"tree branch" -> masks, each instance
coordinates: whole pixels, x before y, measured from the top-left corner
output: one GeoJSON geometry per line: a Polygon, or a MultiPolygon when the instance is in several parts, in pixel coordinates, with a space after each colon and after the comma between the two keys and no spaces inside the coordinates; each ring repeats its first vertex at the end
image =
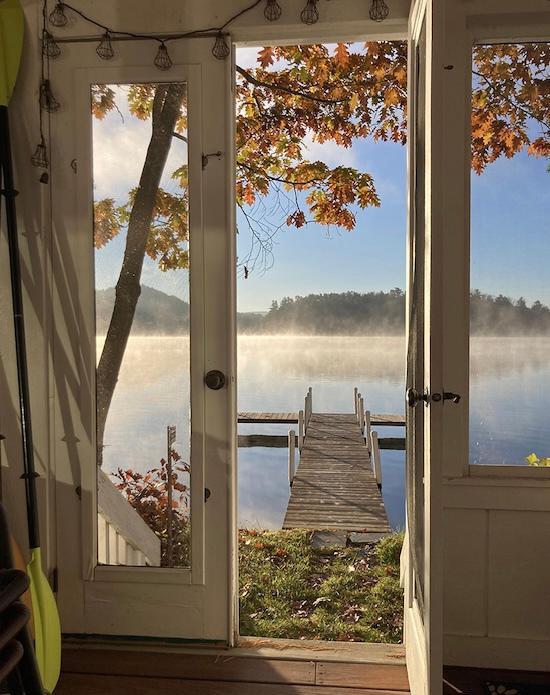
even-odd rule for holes
{"type": "Polygon", "coordinates": [[[272,181],[287,184],[293,186],[302,186],[309,185],[315,183],[319,183],[326,180],[323,178],[313,178],[308,180],[302,181],[297,181],[289,179],[280,178],[269,174],[264,170],[246,164],[242,162],[238,162],[238,166],[246,169],[249,171],[260,174],[265,177],[272,181]]]}
{"type": "Polygon", "coordinates": [[[320,97],[275,83],[270,83],[259,80],[240,66],[236,65],[236,71],[243,76],[244,79],[251,84],[258,87],[262,87],[283,92],[291,95],[300,97],[308,100],[331,105],[341,104],[346,102],[350,99],[331,99],[320,97]]]}
{"type": "Polygon", "coordinates": [[[490,79],[482,73],[472,69],[473,74],[485,81],[491,90],[497,94],[501,98],[510,104],[514,108],[524,113],[527,117],[536,121],[548,132],[550,132],[550,127],[547,123],[536,116],[530,111],[502,93],[500,89],[492,83],[490,79]]]}

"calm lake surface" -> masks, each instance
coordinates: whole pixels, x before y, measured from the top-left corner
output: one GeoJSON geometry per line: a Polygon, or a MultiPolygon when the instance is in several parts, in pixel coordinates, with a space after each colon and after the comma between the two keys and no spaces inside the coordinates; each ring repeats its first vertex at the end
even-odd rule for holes
{"type": "MultiPolygon", "coordinates": [[[[316,412],[353,412],[353,387],[357,385],[365,398],[366,408],[379,413],[404,413],[404,391],[405,341],[399,337],[239,337],[239,411],[296,411],[303,406],[303,399],[309,385],[313,388],[313,407],[316,412]]],[[[472,463],[503,464],[522,464],[524,457],[533,451],[542,456],[550,456],[550,339],[473,338],[471,344],[470,459],[472,463]]],[[[114,471],[118,466],[144,471],[154,467],[166,453],[166,425],[177,425],[176,449],[185,459],[188,455],[189,400],[188,359],[188,339],[184,337],[135,337],[130,339],[106,428],[104,458],[105,470],[114,471]]],[[[286,449],[247,448],[239,450],[238,465],[239,525],[268,528],[281,527],[289,495],[286,449]]],[[[405,453],[398,451],[382,451],[383,494],[391,525],[396,529],[404,526],[405,453]]],[[[239,425],[239,433],[286,434],[289,428],[285,425],[239,425]]],[[[379,436],[403,436],[403,428],[379,428],[379,436]]],[[[98,338],[98,356],[103,341],[98,338]]]]}

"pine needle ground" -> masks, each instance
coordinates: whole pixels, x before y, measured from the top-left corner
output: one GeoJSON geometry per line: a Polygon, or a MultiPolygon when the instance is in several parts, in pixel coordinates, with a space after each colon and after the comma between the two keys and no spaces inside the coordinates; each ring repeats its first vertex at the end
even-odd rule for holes
{"type": "Polygon", "coordinates": [[[403,615],[403,594],[399,582],[399,561],[403,538],[401,533],[392,534],[377,543],[356,547],[340,547],[314,548],[311,543],[311,531],[304,530],[278,531],[259,531],[250,529],[240,531],[240,633],[245,636],[257,636],[277,638],[398,643],[402,641],[403,615]]]}

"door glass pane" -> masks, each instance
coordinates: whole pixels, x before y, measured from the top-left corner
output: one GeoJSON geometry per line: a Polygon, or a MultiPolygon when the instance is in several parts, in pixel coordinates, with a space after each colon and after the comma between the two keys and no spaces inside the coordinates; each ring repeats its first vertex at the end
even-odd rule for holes
{"type": "Polygon", "coordinates": [[[548,271],[550,253],[550,42],[517,44],[478,45],[473,48],[472,74],[471,274],[470,323],[470,462],[474,464],[513,465],[548,465],[550,453],[550,275],[548,271]]]}
{"type": "MultiPolygon", "coordinates": [[[[411,283],[408,358],[408,387],[420,392],[424,391],[424,316],[423,307],[424,285],[424,238],[425,216],[424,209],[425,185],[425,32],[424,26],[420,34],[416,54],[416,88],[414,142],[415,159],[414,182],[414,219],[413,223],[410,267],[411,283]]],[[[414,579],[414,595],[422,606],[424,586],[424,410],[422,402],[413,409],[408,408],[407,433],[407,456],[408,486],[407,495],[409,536],[414,579]]]]}
{"type": "Polygon", "coordinates": [[[97,84],[91,86],[91,115],[93,127],[93,180],[97,373],[98,559],[99,564],[166,566],[189,566],[190,543],[190,344],[187,110],[185,83],[97,84]]]}

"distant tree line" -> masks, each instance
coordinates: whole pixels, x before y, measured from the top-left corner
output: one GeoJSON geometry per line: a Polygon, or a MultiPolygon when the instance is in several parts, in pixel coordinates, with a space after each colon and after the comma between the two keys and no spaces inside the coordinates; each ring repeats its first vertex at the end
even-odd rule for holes
{"type": "MultiPolygon", "coordinates": [[[[279,302],[273,301],[268,313],[240,312],[237,316],[238,332],[242,334],[366,335],[403,335],[405,330],[405,293],[398,287],[386,292],[361,293],[355,292],[312,294],[306,296],[286,297],[279,302]]],[[[515,301],[503,295],[495,296],[472,290],[470,306],[472,334],[512,336],[550,335],[550,308],[538,301],[529,306],[523,297],[515,301]]],[[[189,305],[177,297],[143,286],[137,308],[132,331],[132,335],[174,335],[187,334],[189,330],[189,305]]],[[[96,330],[99,335],[106,331],[114,299],[114,288],[96,292],[96,330]]]]}

